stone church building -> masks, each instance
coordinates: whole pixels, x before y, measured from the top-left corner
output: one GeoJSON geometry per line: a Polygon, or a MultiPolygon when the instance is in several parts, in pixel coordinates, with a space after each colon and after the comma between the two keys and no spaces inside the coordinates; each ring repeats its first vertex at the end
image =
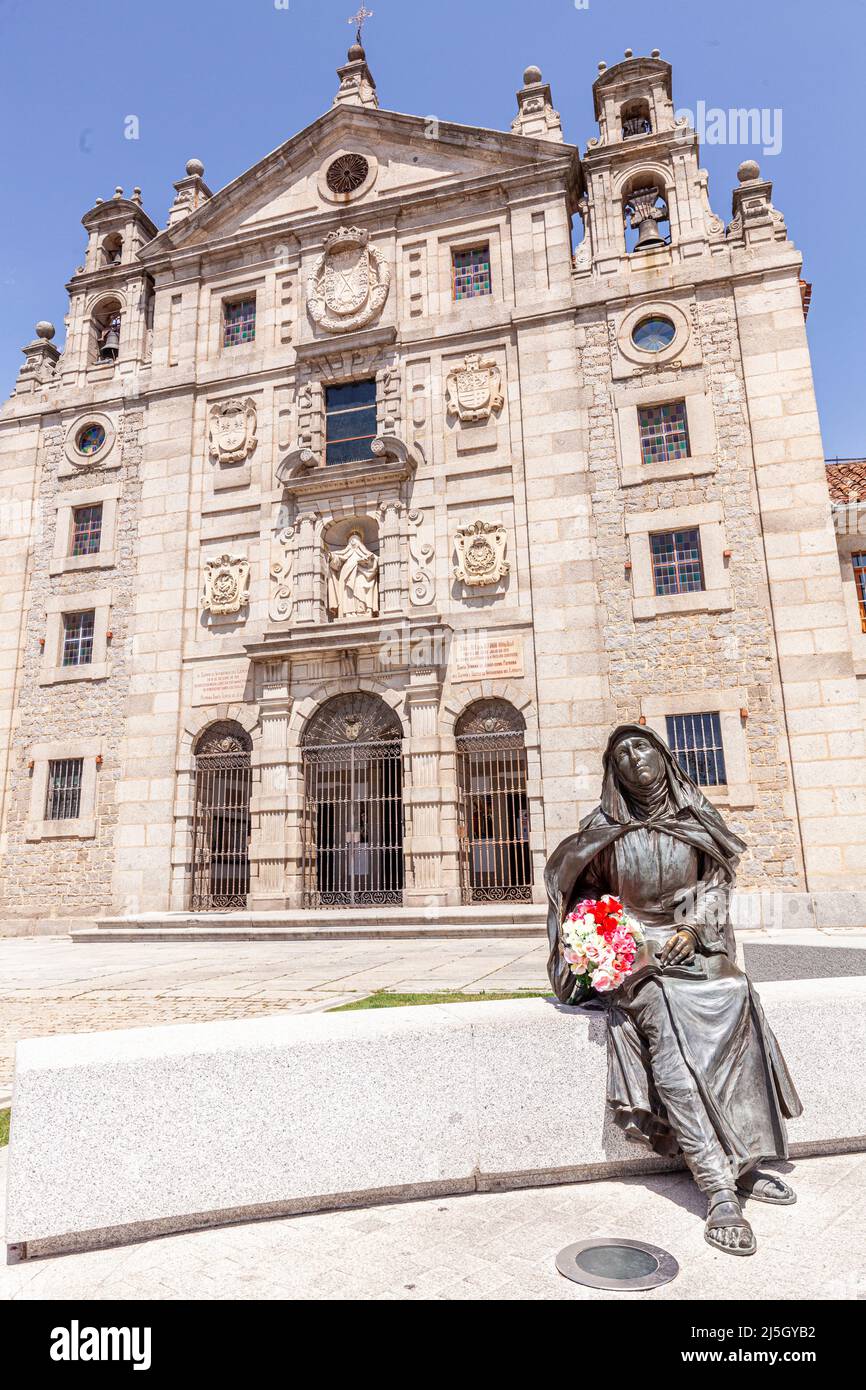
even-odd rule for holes
{"type": "Polygon", "coordinates": [[[0,420],[4,576],[0,638],[2,921],[33,925],[142,914],[377,909],[518,914],[543,901],[544,858],[597,801],[602,746],[615,723],[638,720],[659,731],[749,846],[740,882],[840,923],[866,904],[866,764],[859,680],[866,672],[858,591],[837,548],[807,347],[801,260],[756,163],[740,164],[729,221],[712,208],[695,134],[674,112],[670,66],[656,53],[601,67],[593,88],[598,129],[583,151],[567,142],[541,71],[528,67],[508,132],[382,110],[363,47],[354,44],[330,110],[217,193],[191,158],[162,230],[147,216],[139,189],[98,200],[83,216],[87,249],[70,280],[64,349],[41,322],[0,420]]]}

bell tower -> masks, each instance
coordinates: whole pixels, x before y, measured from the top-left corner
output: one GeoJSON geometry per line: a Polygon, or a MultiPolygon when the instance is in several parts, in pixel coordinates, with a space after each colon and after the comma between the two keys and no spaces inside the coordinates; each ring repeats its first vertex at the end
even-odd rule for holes
{"type": "Polygon", "coordinates": [[[683,118],[676,118],[672,98],[671,67],[654,49],[649,57],[636,57],[627,49],[624,60],[610,68],[602,62],[592,91],[600,135],[589,140],[582,162],[587,189],[579,207],[585,226],[585,239],[576,256],[576,271],[601,275],[640,272],[658,265],[673,265],[724,243],[724,222],[713,214],[708,201],[706,172],[698,167],[698,137],[683,118]]]}

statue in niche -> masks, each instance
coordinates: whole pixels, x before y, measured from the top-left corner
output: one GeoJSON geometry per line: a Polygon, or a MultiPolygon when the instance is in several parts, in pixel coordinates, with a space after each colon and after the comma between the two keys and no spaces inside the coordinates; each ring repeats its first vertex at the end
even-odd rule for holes
{"type": "Polygon", "coordinates": [[[549,976],[558,999],[565,1004],[590,1003],[607,1011],[608,1100],[615,1122],[629,1137],[664,1155],[682,1155],[707,1203],[705,1238],[714,1248],[743,1257],[756,1251],[756,1238],[740,1204],[744,1196],[783,1207],[797,1198],[780,1176],[758,1171],[760,1161],[788,1158],[784,1119],[802,1114],[802,1105],[750,979],[737,968],[728,902],[743,844],[676,761],[663,740],[647,727],[623,724],[611,734],[604,757],[601,803],[551,855],[545,873],[549,902],[549,976]],[[617,897],[644,934],[631,974],[608,992],[599,993],[577,981],[564,954],[563,923],[578,902],[607,894],[617,897]]]}
{"type": "Polygon", "coordinates": [[[345,544],[340,550],[330,552],[328,556],[328,613],[333,618],[373,617],[378,615],[379,598],[378,585],[379,562],[377,556],[366,547],[361,529],[355,528],[350,532],[345,544]]]}

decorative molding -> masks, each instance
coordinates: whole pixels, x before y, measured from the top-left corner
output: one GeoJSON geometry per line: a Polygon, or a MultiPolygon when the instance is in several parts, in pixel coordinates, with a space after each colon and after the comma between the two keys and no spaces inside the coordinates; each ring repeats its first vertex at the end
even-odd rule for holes
{"type": "Polygon", "coordinates": [[[202,607],[214,616],[224,616],[238,613],[248,602],[250,586],[250,566],[246,557],[224,554],[205,562],[202,596],[202,607]]]}
{"type": "Polygon", "coordinates": [[[504,560],[506,544],[506,532],[502,526],[479,520],[457,531],[455,541],[458,561],[453,570],[455,578],[468,586],[480,586],[494,584],[510,572],[510,564],[504,560]]]}
{"type": "Polygon", "coordinates": [[[308,279],[307,309],[313,322],[330,332],[344,333],[367,326],[380,314],[388,296],[391,278],[390,268],[381,253],[369,243],[369,231],[351,226],[334,230],[325,240],[324,249],[308,279]]]}
{"type": "Polygon", "coordinates": [[[482,361],[479,353],[466,353],[463,364],[452,369],[446,379],[447,414],[456,414],[461,422],[489,420],[494,411],[501,409],[504,399],[501,390],[501,371],[494,361],[482,361]]]}
{"type": "Polygon", "coordinates": [[[255,450],[257,443],[257,416],[256,405],[251,398],[242,399],[234,397],[215,403],[210,409],[208,438],[211,456],[221,464],[231,465],[245,461],[255,450]]]}
{"type": "Polygon", "coordinates": [[[271,562],[270,577],[272,590],[269,602],[269,615],[272,620],[279,622],[291,620],[293,605],[293,586],[294,552],[293,542],[296,528],[289,526],[280,531],[276,538],[278,557],[271,562]]]}
{"type": "Polygon", "coordinates": [[[434,589],[430,567],[434,554],[434,544],[426,538],[425,515],[420,509],[408,510],[407,519],[410,524],[408,535],[408,545],[410,561],[410,603],[415,606],[427,605],[432,601],[434,589]]]}

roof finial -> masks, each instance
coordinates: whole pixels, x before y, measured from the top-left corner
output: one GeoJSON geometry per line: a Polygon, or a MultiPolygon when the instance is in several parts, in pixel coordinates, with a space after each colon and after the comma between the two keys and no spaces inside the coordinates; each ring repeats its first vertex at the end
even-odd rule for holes
{"type": "Polygon", "coordinates": [[[362,3],[357,13],[349,18],[347,22],[351,25],[357,25],[356,42],[359,46],[362,46],[362,29],[364,22],[368,19],[373,17],[373,12],[367,10],[362,3]]]}

